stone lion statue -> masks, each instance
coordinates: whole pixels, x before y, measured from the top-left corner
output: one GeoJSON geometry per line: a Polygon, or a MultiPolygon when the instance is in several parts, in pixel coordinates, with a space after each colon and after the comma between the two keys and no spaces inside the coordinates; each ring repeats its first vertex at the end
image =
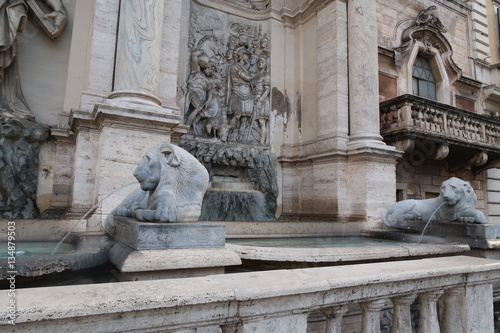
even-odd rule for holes
{"type": "Polygon", "coordinates": [[[201,213],[202,200],[209,185],[209,174],[205,167],[187,151],[175,145],[164,143],[154,148],[145,155],[135,170],[134,175],[139,182],[141,188],[136,190],[126,197],[122,203],[110,212],[106,223],[109,227],[109,220],[111,216],[122,216],[135,218],[140,221],[153,222],[197,221],[201,213]]]}
{"type": "Polygon", "coordinates": [[[390,227],[404,227],[404,221],[411,220],[418,220],[427,221],[431,219],[437,221],[456,221],[470,223],[487,223],[485,215],[480,211],[476,209],[476,204],[477,198],[475,193],[469,182],[464,181],[458,178],[452,177],[442,183],[440,190],[440,195],[436,198],[421,200],[405,200],[397,202],[389,207],[385,212],[382,217],[384,224],[390,227]]]}

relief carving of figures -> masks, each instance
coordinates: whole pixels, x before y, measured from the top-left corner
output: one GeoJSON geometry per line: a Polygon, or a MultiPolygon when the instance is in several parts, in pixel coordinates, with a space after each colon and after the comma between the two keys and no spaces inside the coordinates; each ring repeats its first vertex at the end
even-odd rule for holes
{"type": "Polygon", "coordinates": [[[268,7],[270,0],[223,0],[229,3],[234,4],[241,7],[252,9],[259,11],[265,10],[268,7]]]}
{"type": "Polygon", "coordinates": [[[267,59],[264,57],[260,57],[257,62],[258,71],[254,77],[252,83],[252,88],[255,94],[255,102],[256,116],[260,129],[260,142],[263,146],[266,142],[267,134],[267,127],[269,122],[270,114],[270,101],[269,97],[271,89],[271,78],[267,70],[267,59]]]}
{"type": "Polygon", "coordinates": [[[230,141],[264,145],[269,144],[268,135],[268,127],[270,112],[270,76],[268,68],[268,62],[270,55],[268,34],[262,32],[262,27],[238,22],[230,22],[221,27],[223,20],[213,13],[194,11],[191,18],[191,26],[189,34],[190,61],[189,74],[184,87],[184,112],[186,125],[190,126],[189,133],[193,135],[219,139],[221,142],[230,141]]]}
{"type": "MultiPolygon", "coordinates": [[[[186,108],[188,116],[186,124],[192,127],[195,134],[202,134],[198,124],[201,119],[216,118],[220,108],[220,100],[219,91],[221,88],[221,80],[216,76],[217,66],[216,59],[211,59],[200,49],[196,49],[191,52],[190,63],[191,71],[187,81],[186,108]]],[[[211,132],[213,125],[210,128],[206,127],[207,133],[211,132]]]]}
{"type": "Polygon", "coordinates": [[[236,54],[236,61],[230,66],[229,73],[229,78],[228,85],[231,89],[228,93],[228,115],[232,116],[230,123],[230,127],[237,132],[236,141],[246,141],[251,130],[251,126],[254,114],[253,110],[254,104],[250,83],[253,78],[247,67],[249,63],[251,54],[249,51],[244,48],[240,48],[236,54]]]}

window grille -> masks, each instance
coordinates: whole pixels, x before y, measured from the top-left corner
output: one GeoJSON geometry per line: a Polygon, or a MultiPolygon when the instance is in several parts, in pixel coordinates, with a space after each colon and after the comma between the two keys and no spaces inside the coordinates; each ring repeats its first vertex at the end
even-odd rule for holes
{"type": "Polygon", "coordinates": [[[413,93],[414,95],[433,100],[436,100],[436,86],[435,79],[432,73],[430,65],[427,59],[418,55],[413,66],[413,70],[412,74],[413,78],[413,93]]]}

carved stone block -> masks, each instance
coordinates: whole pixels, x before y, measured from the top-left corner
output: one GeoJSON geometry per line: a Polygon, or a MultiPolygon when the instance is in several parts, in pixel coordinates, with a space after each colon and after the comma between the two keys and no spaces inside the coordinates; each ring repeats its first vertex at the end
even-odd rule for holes
{"type": "Polygon", "coordinates": [[[133,219],[121,217],[114,217],[113,221],[116,227],[116,232],[114,236],[116,240],[136,250],[184,249],[193,248],[222,248],[225,244],[225,225],[221,223],[152,223],[140,222],[133,219]]]}

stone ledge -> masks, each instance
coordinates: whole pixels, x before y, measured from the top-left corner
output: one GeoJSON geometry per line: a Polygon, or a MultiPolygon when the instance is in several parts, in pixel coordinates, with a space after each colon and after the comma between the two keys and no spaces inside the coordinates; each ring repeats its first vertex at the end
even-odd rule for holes
{"type": "MultiPolygon", "coordinates": [[[[7,332],[21,331],[54,332],[71,331],[83,327],[90,327],[99,332],[116,332],[125,330],[147,332],[173,331],[183,328],[200,327],[231,322],[259,320],[289,313],[302,313],[306,310],[329,307],[339,304],[385,298],[459,286],[469,288],[470,293],[478,292],[477,285],[484,285],[483,293],[477,296],[477,301],[482,299],[489,308],[487,283],[497,279],[500,269],[498,261],[463,256],[358,265],[231,274],[176,280],[161,280],[25,289],[16,290],[16,297],[19,301],[17,308],[16,327],[0,323],[0,330],[7,332]]],[[[5,318],[8,314],[9,290],[1,290],[0,295],[0,317],[5,318]]],[[[470,318],[477,318],[474,309],[470,309],[470,318]]]]}
{"type": "Polygon", "coordinates": [[[218,267],[237,265],[241,265],[241,259],[234,251],[225,248],[209,249],[177,249],[147,250],[137,251],[118,243],[117,243],[109,250],[109,260],[122,272],[147,272],[167,270],[188,269],[218,267]]]}

